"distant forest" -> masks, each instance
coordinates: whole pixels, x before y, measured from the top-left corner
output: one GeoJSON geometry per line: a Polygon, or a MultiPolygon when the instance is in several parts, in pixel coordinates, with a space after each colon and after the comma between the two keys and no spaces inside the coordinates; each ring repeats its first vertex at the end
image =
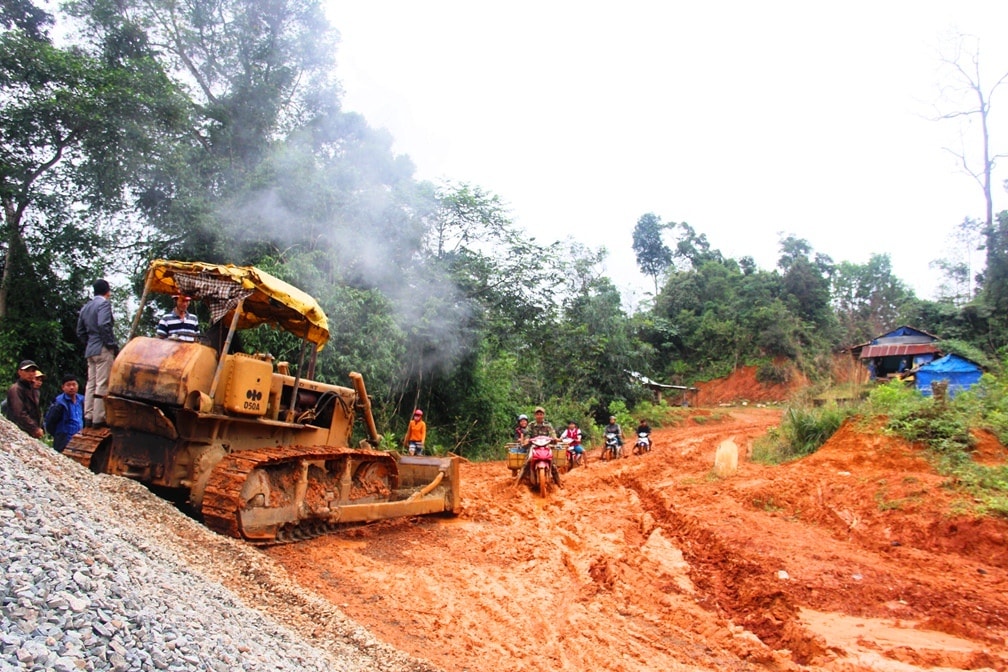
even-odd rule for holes
{"type": "MultiPolygon", "coordinates": [[[[333,74],[338,36],[316,0],[199,0],[189,3],[91,0],[65,3],[57,17],[29,0],[10,0],[0,11],[0,130],[0,182],[4,231],[0,285],[0,365],[13,372],[17,361],[31,357],[47,372],[84,372],[83,351],[74,334],[77,314],[97,276],[112,280],[118,329],[125,337],[149,260],[165,258],[258,266],[315,296],[329,315],[331,339],[318,362],[319,379],[346,385],[349,371],[363,372],[381,426],[400,435],[414,407],[424,408],[433,446],[471,456],[487,454],[506,440],[517,414],[544,403],[554,423],[575,419],[589,427],[617,408],[626,413],[649,398],[631,372],[665,383],[688,384],[725,375],[740,365],[754,365],[771,382],[795,368],[820,383],[836,349],[869,340],[902,323],[936,334],[951,348],[996,369],[1008,344],[1008,211],[962,223],[987,262],[978,274],[952,258],[938,262],[946,292],[937,300],[922,300],[892,273],[889,256],[877,253],[864,265],[834,260],[793,235],[780,240],[777,267],[760,270],[751,258],[725,258],[699,229],[645,211],[636,222],[611,222],[613,228],[631,228],[639,269],[654,281],[654,295],[628,315],[615,282],[601,271],[607,252],[570,241],[538,241],[517,226],[501,198],[485,185],[419,181],[409,158],[392,152],[393,138],[341,107],[342,91],[333,74]]],[[[296,343],[264,329],[246,337],[245,346],[297,362],[296,343]]],[[[58,392],[55,374],[42,390],[44,403],[58,392]]],[[[153,312],[140,321],[149,334],[157,320],[153,312]]]]}

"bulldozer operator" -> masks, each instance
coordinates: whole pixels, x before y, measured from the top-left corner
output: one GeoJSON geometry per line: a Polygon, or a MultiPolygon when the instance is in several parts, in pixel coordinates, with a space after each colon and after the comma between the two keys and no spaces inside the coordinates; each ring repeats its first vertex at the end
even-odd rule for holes
{"type": "Polygon", "coordinates": [[[156,327],[156,336],[163,339],[169,338],[186,342],[195,342],[200,338],[199,323],[196,314],[189,312],[189,307],[192,300],[191,296],[180,293],[174,295],[174,309],[161,317],[156,327]]]}

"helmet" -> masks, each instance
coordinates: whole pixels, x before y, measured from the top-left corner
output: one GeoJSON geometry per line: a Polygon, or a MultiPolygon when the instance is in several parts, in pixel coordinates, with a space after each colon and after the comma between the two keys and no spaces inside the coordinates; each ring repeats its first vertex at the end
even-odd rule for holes
{"type": "Polygon", "coordinates": [[[416,409],[413,415],[416,416],[423,416],[423,411],[419,409],[416,409]]]}
{"type": "Polygon", "coordinates": [[[528,416],[524,414],[520,414],[518,417],[518,420],[528,420],[528,416]]]}

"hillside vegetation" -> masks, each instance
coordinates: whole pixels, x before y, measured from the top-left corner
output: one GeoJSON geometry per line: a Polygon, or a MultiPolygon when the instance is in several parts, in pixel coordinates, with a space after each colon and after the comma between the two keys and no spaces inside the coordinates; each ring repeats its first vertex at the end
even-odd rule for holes
{"type": "MultiPolygon", "coordinates": [[[[645,211],[637,221],[610,222],[616,241],[632,244],[640,271],[654,279],[654,294],[629,307],[617,287],[625,279],[604,273],[607,252],[570,240],[542,240],[518,226],[505,198],[486,187],[448,179],[435,183],[419,179],[409,158],[395,153],[393,138],[342,107],[343,91],[333,76],[339,34],[318,2],[227,0],[217,4],[120,1],[112,12],[104,3],[68,2],[51,15],[43,3],[13,2],[0,25],[1,130],[0,183],[5,236],[0,255],[0,369],[11,371],[21,359],[34,359],[50,376],[42,391],[44,405],[56,394],[60,372],[84,373],[83,350],[75,335],[76,317],[96,276],[112,278],[120,341],[132,323],[145,267],[156,257],[258,266],[316,297],[329,317],[331,341],[318,360],[318,378],[344,384],[350,371],[363,373],[381,429],[394,447],[415,407],[425,409],[431,449],[476,458],[490,456],[521,414],[542,403],[555,424],[574,419],[591,437],[612,411],[625,423],[651,411],[637,374],[665,384],[693,386],[751,365],[761,382],[789,386],[794,375],[824,385],[832,353],[904,323],[970,347],[995,363],[1004,361],[1008,334],[1008,212],[962,224],[984,250],[984,272],[963,279],[960,266],[947,262],[952,287],[936,300],[923,300],[893,274],[886,250],[876,250],[864,264],[835,260],[794,233],[781,235],[777,265],[760,269],[751,257],[729,258],[710,245],[700,222],[693,225],[645,211]]],[[[245,348],[298,363],[297,344],[265,328],[244,338],[245,348]]],[[[152,333],[160,305],[137,317],[140,333],[152,333]]]]}
{"type": "Polygon", "coordinates": [[[938,472],[949,477],[950,487],[969,494],[974,504],[971,508],[979,515],[989,514],[1008,518],[1008,467],[1001,461],[989,464],[977,459],[978,447],[986,441],[1001,446],[1008,444],[1008,385],[1005,380],[988,374],[977,385],[950,398],[939,395],[926,397],[898,380],[873,387],[865,401],[859,404],[816,406],[793,404],[788,407],[781,424],[756,442],[753,451],[753,459],[771,463],[780,463],[814,453],[847,421],[855,421],[863,427],[901,438],[921,446],[938,472]]]}

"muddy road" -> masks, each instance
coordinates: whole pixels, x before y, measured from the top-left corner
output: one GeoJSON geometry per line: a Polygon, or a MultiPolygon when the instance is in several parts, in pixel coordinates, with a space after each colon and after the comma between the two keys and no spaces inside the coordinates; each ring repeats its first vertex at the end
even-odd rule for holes
{"type": "MultiPolygon", "coordinates": [[[[917,450],[902,441],[845,427],[814,456],[770,468],[745,459],[752,440],[780,421],[781,411],[749,407],[702,412],[680,426],[655,430],[653,452],[603,464],[592,450],[588,467],[564,476],[564,487],[543,500],[523,486],[515,487],[504,462],[463,464],[464,510],[457,518],[420,518],[382,523],[339,535],[268,549],[269,556],[286,567],[296,582],[329,600],[383,641],[451,672],[486,670],[718,670],[888,670],[1008,670],[1008,520],[974,519],[917,450]],[[712,468],[717,447],[731,439],[739,449],[738,473],[719,478],[712,468]]],[[[977,458],[1004,463],[1006,450],[995,441],[985,440],[977,458]]]]}

